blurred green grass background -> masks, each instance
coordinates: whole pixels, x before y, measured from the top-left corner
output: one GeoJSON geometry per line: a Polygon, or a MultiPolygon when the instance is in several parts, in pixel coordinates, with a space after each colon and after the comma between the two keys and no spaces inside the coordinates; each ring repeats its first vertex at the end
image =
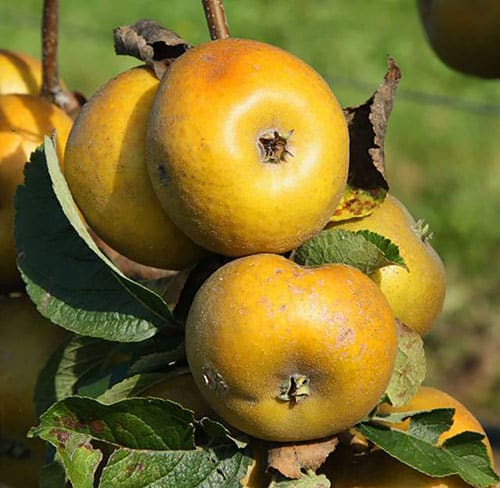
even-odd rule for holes
{"type": "MultiPolygon", "coordinates": [[[[439,322],[426,338],[429,365],[428,382],[455,394],[487,421],[500,422],[500,325],[500,218],[500,80],[481,80],[454,72],[442,64],[427,45],[419,20],[414,0],[227,0],[225,5],[232,36],[258,39],[283,47],[310,63],[327,79],[343,106],[361,104],[380,83],[385,72],[387,54],[394,56],[403,74],[386,138],[386,162],[391,191],[403,201],[416,218],[425,217],[434,231],[433,245],[442,257],[448,273],[448,289],[444,312],[439,322]]],[[[200,0],[140,1],[60,0],[59,72],[70,87],[89,96],[103,83],[118,72],[138,63],[133,59],[115,56],[112,43],[112,28],[144,18],[152,18],[169,27],[193,44],[209,40],[200,0]]],[[[0,47],[23,51],[40,57],[41,0],[18,0],[0,3],[0,47]]]]}

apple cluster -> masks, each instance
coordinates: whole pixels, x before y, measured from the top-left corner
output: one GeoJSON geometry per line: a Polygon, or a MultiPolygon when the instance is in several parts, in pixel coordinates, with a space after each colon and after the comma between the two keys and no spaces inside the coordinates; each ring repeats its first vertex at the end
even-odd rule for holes
{"type": "Polygon", "coordinates": [[[390,380],[397,352],[396,317],[422,334],[429,329],[441,310],[445,287],[443,264],[402,204],[391,195],[368,217],[342,222],[330,222],[347,186],[349,138],[346,120],[334,94],[318,73],[291,54],[261,42],[229,38],[193,47],[173,62],[160,81],[146,65],[131,69],[108,81],[81,110],[69,135],[62,167],[72,193],[86,223],[117,251],[143,264],[181,270],[212,252],[233,259],[208,278],[196,296],[186,322],[186,353],[194,381],[210,407],[229,424],[255,437],[276,441],[299,441],[321,438],[347,429],[368,414],[377,404],[390,380]],[[315,268],[302,267],[289,259],[289,253],[323,230],[333,232],[337,229],[368,229],[390,238],[399,246],[408,268],[389,266],[368,276],[358,270],[341,264],[328,264],[315,268]],[[322,412],[336,412],[326,418],[322,412]]]}
{"type": "MultiPolygon", "coordinates": [[[[344,114],[329,86],[309,65],[279,48],[255,41],[231,38],[213,41],[190,49],[173,62],[160,80],[149,66],[139,66],[119,74],[98,90],[83,107],[74,121],[61,110],[40,97],[40,66],[33,58],[0,50],[0,65],[6,67],[0,78],[0,182],[7,181],[0,194],[0,286],[12,291],[20,281],[15,262],[12,201],[16,186],[22,182],[22,166],[46,134],[56,133],[56,145],[61,169],[85,224],[110,247],[134,262],[176,272],[217,254],[225,262],[201,285],[190,307],[185,326],[185,349],[190,372],[145,393],[174,400],[202,415],[214,415],[233,427],[257,439],[276,442],[311,441],[344,432],[378,408],[392,412],[447,407],[456,408],[454,428],[438,439],[441,444],[452,435],[467,430],[484,433],[481,426],[464,407],[446,394],[424,387],[404,407],[379,406],[392,376],[398,350],[398,320],[422,336],[429,331],[440,315],[445,293],[445,275],[442,261],[430,245],[428,228],[420,221],[416,222],[401,202],[390,193],[370,214],[339,221],[332,218],[347,188],[349,167],[349,133],[344,114]],[[295,250],[320,233],[338,232],[367,230],[385,237],[398,247],[405,266],[389,264],[367,274],[347,264],[331,263],[304,267],[293,260],[295,250]],[[30,76],[14,78],[20,61],[30,76]]],[[[323,466],[338,486],[348,486],[353,472],[358,473],[360,486],[371,486],[363,468],[347,469],[359,459],[337,460],[342,469],[323,466]]],[[[8,375],[4,374],[0,363],[0,389],[16,390],[23,366],[15,364],[8,375]]],[[[365,457],[368,474],[387,463],[387,470],[405,470],[377,452],[365,457]]],[[[13,340],[6,332],[13,328],[0,327],[0,351],[13,340]]],[[[420,482],[429,478],[415,472],[402,477],[420,482]]],[[[15,407],[2,404],[1,414],[14,415],[15,407]]],[[[40,347],[42,363],[53,348],[40,347]]],[[[58,335],[47,340],[53,346],[65,337],[58,335]]],[[[27,387],[32,390],[39,364],[27,387]]],[[[29,422],[35,414],[24,407],[29,422]]],[[[19,390],[18,397],[26,399],[27,392],[19,390]]]]}

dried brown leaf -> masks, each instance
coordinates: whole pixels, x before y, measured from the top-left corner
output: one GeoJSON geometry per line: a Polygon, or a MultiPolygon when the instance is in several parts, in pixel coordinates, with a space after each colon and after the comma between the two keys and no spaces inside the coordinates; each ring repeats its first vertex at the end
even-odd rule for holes
{"type": "Polygon", "coordinates": [[[401,77],[401,73],[393,57],[388,58],[388,69],[382,83],[372,96],[363,104],[356,107],[349,107],[343,110],[348,124],[350,137],[350,153],[349,184],[356,187],[366,189],[375,189],[380,187],[388,189],[388,185],[385,177],[384,142],[388,119],[392,111],[396,89],[401,77]]]}
{"type": "Polygon", "coordinates": [[[305,472],[310,470],[315,471],[323,464],[330,453],[334,451],[338,443],[338,438],[334,436],[323,440],[315,441],[303,442],[295,444],[281,444],[270,447],[268,457],[268,469],[276,470],[284,476],[291,479],[298,479],[302,477],[305,472]]]}
{"type": "Polygon", "coordinates": [[[367,190],[360,188],[354,187],[348,184],[341,199],[334,212],[330,220],[332,222],[336,222],[350,219],[363,217],[368,215],[384,201],[387,193],[387,190],[383,188],[379,188],[367,190]]]}
{"type": "Polygon", "coordinates": [[[143,61],[155,71],[156,76],[160,79],[167,68],[176,58],[180,56],[192,46],[174,32],[163,27],[153,20],[143,19],[133,24],[118,27],[113,30],[115,49],[116,54],[133,56],[143,61]]]}
{"type": "Polygon", "coordinates": [[[389,117],[392,111],[396,89],[402,74],[391,56],[388,61],[388,69],[382,83],[372,96],[364,104],[354,107],[348,107],[343,110],[349,128],[350,144],[350,158],[347,190],[343,198],[331,220],[338,221],[368,215],[380,204],[389,188],[385,175],[384,143],[386,130],[389,117]]]}

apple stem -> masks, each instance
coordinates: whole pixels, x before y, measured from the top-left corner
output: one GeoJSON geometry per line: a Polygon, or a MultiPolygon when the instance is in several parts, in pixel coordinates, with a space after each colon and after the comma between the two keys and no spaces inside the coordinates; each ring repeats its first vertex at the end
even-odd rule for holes
{"type": "Polygon", "coordinates": [[[212,40],[228,38],[230,35],[226,17],[222,0],[202,0],[205,14],[210,34],[212,40]]]}
{"type": "Polygon", "coordinates": [[[42,34],[42,80],[41,97],[56,105],[64,110],[71,115],[79,108],[79,104],[75,96],[71,93],[61,88],[59,81],[57,59],[58,19],[58,0],[44,0],[43,7],[42,34]]]}

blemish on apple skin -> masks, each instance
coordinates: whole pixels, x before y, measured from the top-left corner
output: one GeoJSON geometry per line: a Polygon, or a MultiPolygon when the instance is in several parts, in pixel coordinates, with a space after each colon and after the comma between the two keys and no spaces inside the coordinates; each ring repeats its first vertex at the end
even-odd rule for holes
{"type": "Polygon", "coordinates": [[[329,318],[329,322],[337,325],[343,327],[347,321],[347,319],[344,313],[339,311],[330,314],[329,318]]]}
{"type": "Polygon", "coordinates": [[[249,406],[254,407],[258,404],[258,403],[257,399],[253,398],[245,398],[245,401],[249,406]]]}
{"type": "Polygon", "coordinates": [[[297,294],[297,295],[305,293],[307,290],[303,287],[293,285],[289,283],[288,286],[288,290],[293,294],[297,294]]]}
{"type": "Polygon", "coordinates": [[[221,374],[213,368],[209,366],[205,366],[202,370],[202,377],[204,384],[208,389],[212,391],[219,397],[223,396],[227,391],[228,387],[223,378],[221,374]]]}
{"type": "Polygon", "coordinates": [[[157,167],[157,171],[160,183],[165,186],[167,186],[170,184],[170,180],[171,180],[163,164],[158,162],[157,167]]]}
{"type": "Polygon", "coordinates": [[[260,296],[257,303],[263,307],[268,314],[272,313],[273,309],[273,304],[271,300],[270,300],[268,296],[260,296]]]}
{"type": "Polygon", "coordinates": [[[345,346],[353,344],[355,339],[355,334],[354,330],[350,327],[342,327],[339,334],[338,338],[338,342],[343,346],[345,346]]]}
{"type": "Polygon", "coordinates": [[[211,63],[215,57],[211,54],[206,53],[202,55],[201,58],[204,62],[211,63]]]}

